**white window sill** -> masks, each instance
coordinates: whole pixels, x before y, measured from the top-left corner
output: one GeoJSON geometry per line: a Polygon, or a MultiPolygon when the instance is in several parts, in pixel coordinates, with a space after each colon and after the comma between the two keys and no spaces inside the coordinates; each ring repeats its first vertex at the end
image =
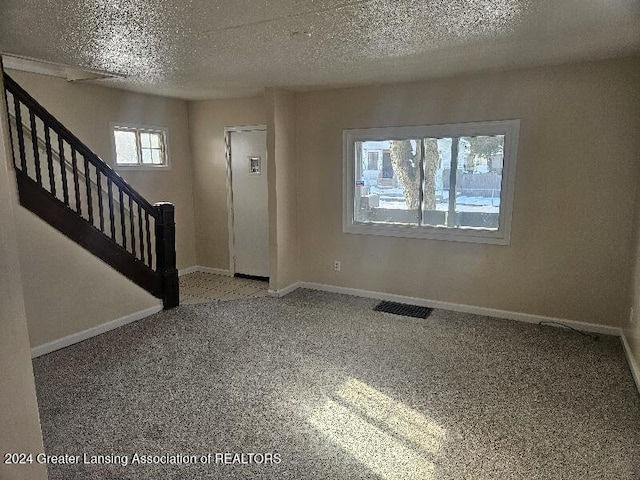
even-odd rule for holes
{"type": "Polygon", "coordinates": [[[343,226],[343,232],[350,234],[369,235],[393,237],[435,240],[471,243],[477,243],[499,245],[510,245],[510,233],[499,230],[491,230],[469,227],[463,228],[430,227],[406,225],[399,225],[388,224],[384,225],[361,223],[348,224],[343,226]]]}

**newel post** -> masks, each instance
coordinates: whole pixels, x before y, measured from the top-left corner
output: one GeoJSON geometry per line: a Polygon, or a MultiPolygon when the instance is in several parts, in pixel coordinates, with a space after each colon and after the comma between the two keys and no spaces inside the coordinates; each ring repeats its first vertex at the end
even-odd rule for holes
{"type": "Polygon", "coordinates": [[[156,221],[155,227],[156,249],[156,265],[161,284],[162,297],[164,309],[169,309],[179,305],[179,295],[178,272],[176,268],[175,229],[175,209],[174,205],[168,202],[161,202],[153,204],[158,215],[156,221]]]}

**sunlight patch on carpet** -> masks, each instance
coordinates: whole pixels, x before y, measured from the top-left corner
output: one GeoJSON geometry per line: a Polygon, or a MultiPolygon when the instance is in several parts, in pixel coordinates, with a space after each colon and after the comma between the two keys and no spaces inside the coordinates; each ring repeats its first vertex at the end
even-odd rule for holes
{"type": "Polygon", "coordinates": [[[433,479],[435,466],[432,460],[440,450],[446,433],[443,428],[419,412],[406,406],[366,384],[352,377],[334,392],[335,398],[326,400],[324,404],[312,413],[309,423],[327,438],[339,446],[377,475],[386,480],[429,480],[433,479]]]}

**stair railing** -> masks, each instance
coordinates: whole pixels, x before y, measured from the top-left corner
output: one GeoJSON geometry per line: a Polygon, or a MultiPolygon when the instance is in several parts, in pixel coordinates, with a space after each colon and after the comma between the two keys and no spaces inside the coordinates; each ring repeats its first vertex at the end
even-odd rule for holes
{"type": "Polygon", "coordinates": [[[4,72],[5,93],[9,117],[16,118],[9,126],[15,167],[21,204],[41,217],[63,233],[111,265],[143,288],[162,300],[165,309],[179,305],[179,295],[175,249],[175,209],[171,203],[162,202],[152,205],[120,176],[33,98],[9,76],[4,72]],[[42,140],[38,133],[43,132],[45,160],[40,159],[42,140]],[[67,167],[70,159],[71,171],[67,167]]]}
{"type": "MultiPolygon", "coordinates": [[[[79,185],[83,185],[85,191],[89,190],[85,187],[87,177],[91,183],[88,188],[95,191],[99,194],[98,190],[97,179],[90,176],[86,176],[82,162],[76,167],[79,177],[79,185]]],[[[47,151],[44,139],[36,134],[38,142],[38,151],[41,160],[47,157],[47,151]]],[[[32,133],[30,127],[23,122],[22,125],[22,131],[25,138],[32,142],[32,133]]],[[[60,157],[56,149],[52,146],[51,151],[54,166],[60,167],[60,157]]],[[[73,171],[73,166],[70,158],[65,158],[66,175],[72,175],[73,171]]],[[[17,128],[15,124],[16,120],[14,114],[10,113],[9,118],[11,131],[17,128]]],[[[108,193],[106,186],[102,186],[102,192],[105,197],[108,193]]],[[[125,216],[130,211],[125,201],[125,216]]],[[[54,172],[54,177],[57,178],[61,176],[61,172],[54,172]]],[[[137,214],[134,207],[134,222],[137,222],[137,214]]],[[[75,196],[72,190],[69,194],[73,197],[75,196]]],[[[114,198],[114,202],[118,204],[118,198],[114,198]]],[[[94,204],[97,200],[93,198],[94,204]]],[[[73,184],[69,186],[73,189],[73,184]]],[[[46,189],[47,185],[43,185],[46,189]]]]}

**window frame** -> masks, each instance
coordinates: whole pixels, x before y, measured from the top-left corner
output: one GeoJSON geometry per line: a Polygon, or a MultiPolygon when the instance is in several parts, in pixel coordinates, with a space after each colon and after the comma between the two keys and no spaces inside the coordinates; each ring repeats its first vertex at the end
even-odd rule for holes
{"type": "Polygon", "coordinates": [[[509,245],[511,240],[511,230],[520,119],[507,120],[397,127],[383,127],[343,130],[343,233],[437,240],[502,245],[509,245]],[[403,140],[433,137],[489,136],[487,135],[504,135],[503,166],[500,201],[499,226],[497,230],[490,230],[477,227],[462,227],[454,228],[442,226],[409,225],[355,222],[355,177],[356,167],[355,146],[356,142],[379,141],[386,139],[403,140]]]}
{"type": "Polygon", "coordinates": [[[112,154],[113,165],[116,169],[139,170],[171,170],[168,140],[168,127],[155,125],[148,125],[119,122],[110,122],[110,128],[111,132],[112,154]],[[117,156],[115,134],[116,130],[127,131],[131,131],[135,133],[136,139],[137,159],[139,163],[118,163],[117,156]],[[160,134],[162,149],[164,160],[163,164],[156,164],[142,163],[142,149],[140,135],[142,133],[147,133],[160,134]]]}

